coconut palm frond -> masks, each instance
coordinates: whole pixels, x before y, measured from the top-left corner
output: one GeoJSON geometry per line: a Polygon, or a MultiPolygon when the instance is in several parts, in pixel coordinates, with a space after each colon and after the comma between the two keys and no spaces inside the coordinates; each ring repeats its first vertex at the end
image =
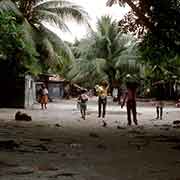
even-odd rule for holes
{"type": "Polygon", "coordinates": [[[42,47],[43,59],[42,59],[44,64],[50,67],[55,67],[58,63],[57,58],[56,60],[57,55],[56,57],[56,52],[54,50],[52,43],[46,38],[47,39],[43,39],[43,41],[41,43],[42,47]]]}
{"type": "Polygon", "coordinates": [[[39,3],[38,1],[34,7],[34,9],[44,9],[58,7],[60,7],[63,6],[61,7],[68,6],[72,5],[72,2],[64,0],[50,0],[46,1],[42,0],[39,0],[39,3]]]}
{"type": "Polygon", "coordinates": [[[76,63],[74,63],[70,66],[70,70],[68,71],[66,75],[67,79],[71,80],[71,82],[73,78],[79,74],[79,69],[76,63]]]}
{"type": "MultiPolygon", "coordinates": [[[[100,18],[97,24],[97,32],[93,32],[87,39],[82,41],[78,44],[78,48],[80,48],[80,59],[76,64],[78,63],[79,69],[77,69],[78,73],[76,75],[76,80],[88,81],[89,77],[95,81],[100,78],[105,77],[111,82],[116,79],[117,80],[121,79],[121,75],[123,75],[126,73],[139,73],[139,67],[136,61],[137,58],[136,49],[130,48],[132,44],[131,41],[133,40],[129,37],[124,35],[119,31],[117,27],[117,23],[107,16],[100,18]]],[[[73,70],[76,71],[76,69],[73,70]]]]}
{"type": "Polygon", "coordinates": [[[106,6],[111,6],[119,1],[117,0],[109,0],[106,2],[106,6]]]}
{"type": "Polygon", "coordinates": [[[100,17],[102,18],[98,20],[97,25],[97,29],[98,31],[102,36],[107,35],[109,34],[110,26],[112,25],[112,21],[110,17],[108,16],[102,16],[104,17],[100,17]]]}
{"type": "Polygon", "coordinates": [[[43,20],[44,21],[49,23],[53,23],[58,26],[61,30],[65,31],[69,31],[69,30],[68,26],[64,23],[65,22],[61,20],[57,14],[46,10],[38,10],[38,12],[36,16],[37,24],[41,24],[43,20]]]}
{"type": "Polygon", "coordinates": [[[92,59],[90,60],[82,58],[79,58],[78,60],[77,58],[75,64],[73,64],[72,68],[69,72],[68,74],[72,81],[77,83],[81,83],[85,86],[92,87],[101,79],[106,76],[105,75],[101,69],[103,67],[104,61],[103,59],[92,59]],[[89,81],[89,78],[91,78],[91,81],[89,81]]]}
{"type": "Polygon", "coordinates": [[[63,7],[55,8],[47,9],[52,12],[56,12],[58,15],[59,16],[63,19],[74,19],[79,23],[84,23],[88,24],[88,19],[89,19],[88,15],[81,7],[75,5],[68,7],[63,7]]]}
{"type": "Polygon", "coordinates": [[[106,59],[100,58],[96,58],[94,62],[96,67],[96,70],[99,74],[104,73],[103,70],[105,68],[106,64],[106,59]]]}
{"type": "Polygon", "coordinates": [[[64,1],[58,0],[60,1],[55,1],[51,0],[53,1],[46,1],[34,7],[34,11],[44,10],[49,11],[53,13],[55,13],[60,17],[58,18],[64,19],[71,18],[75,20],[80,23],[84,23],[88,25],[89,25],[88,21],[89,17],[87,12],[83,10],[83,8],[81,6],[75,5],[72,3],[68,1],[64,1]]]}
{"type": "Polygon", "coordinates": [[[41,28],[41,32],[45,37],[49,39],[49,40],[52,44],[54,48],[54,49],[57,53],[61,60],[61,61],[64,60],[63,63],[64,64],[68,64],[66,63],[72,64],[70,63],[74,62],[74,55],[73,55],[71,50],[67,44],[59,37],[54,33],[46,28],[46,27],[42,25],[41,28]]]}
{"type": "Polygon", "coordinates": [[[110,7],[114,4],[119,4],[120,6],[124,6],[125,1],[123,0],[109,0],[106,2],[106,6],[110,6],[110,7]]]}
{"type": "Polygon", "coordinates": [[[25,37],[24,38],[29,42],[32,44],[33,44],[34,48],[36,45],[36,43],[35,43],[33,34],[35,33],[33,28],[32,27],[27,21],[25,18],[22,24],[23,29],[24,31],[24,35],[25,37]]]}
{"type": "Polygon", "coordinates": [[[112,56],[112,60],[115,59],[117,59],[115,58],[121,56],[122,53],[128,49],[124,47],[123,47],[121,48],[120,48],[114,51],[113,55],[112,56]]]}

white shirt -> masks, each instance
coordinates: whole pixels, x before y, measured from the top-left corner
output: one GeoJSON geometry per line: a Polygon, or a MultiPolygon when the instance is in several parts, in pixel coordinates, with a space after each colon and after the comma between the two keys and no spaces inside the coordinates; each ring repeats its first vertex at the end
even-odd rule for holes
{"type": "Polygon", "coordinates": [[[48,95],[48,91],[47,88],[44,88],[42,91],[43,96],[44,95],[48,95]]]}

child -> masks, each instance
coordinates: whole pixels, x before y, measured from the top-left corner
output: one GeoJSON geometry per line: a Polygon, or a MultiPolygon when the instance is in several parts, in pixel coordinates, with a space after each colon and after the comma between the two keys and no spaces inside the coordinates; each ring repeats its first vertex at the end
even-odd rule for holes
{"type": "Polygon", "coordinates": [[[159,117],[161,121],[162,120],[163,112],[164,103],[162,103],[164,102],[160,99],[161,100],[157,99],[156,106],[156,115],[157,113],[156,119],[159,119],[159,117]]]}
{"type": "Polygon", "coordinates": [[[82,118],[85,120],[87,106],[88,96],[86,95],[86,91],[84,90],[83,89],[82,93],[78,98],[78,102],[80,106],[80,110],[82,118]]]}
{"type": "Polygon", "coordinates": [[[164,80],[159,80],[161,81],[158,81],[152,84],[153,87],[156,88],[156,115],[157,113],[156,119],[158,119],[162,120],[163,114],[163,110],[164,104],[163,100],[165,99],[165,95],[164,91],[165,89],[164,84],[165,84],[164,80]]]}

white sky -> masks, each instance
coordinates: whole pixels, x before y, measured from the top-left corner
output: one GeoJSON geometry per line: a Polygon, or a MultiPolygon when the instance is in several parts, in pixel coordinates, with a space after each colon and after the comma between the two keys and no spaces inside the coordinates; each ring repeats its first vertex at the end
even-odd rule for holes
{"type": "MultiPolygon", "coordinates": [[[[122,18],[124,14],[128,12],[129,8],[128,7],[124,8],[118,6],[120,5],[114,5],[111,7],[106,7],[106,4],[107,0],[69,0],[83,7],[85,11],[87,11],[89,15],[91,20],[90,23],[91,27],[95,30],[97,19],[104,15],[110,15],[113,19],[117,19],[118,20],[122,18]]],[[[80,39],[86,36],[88,32],[87,28],[85,26],[77,24],[78,23],[73,22],[69,22],[67,23],[71,32],[72,33],[68,33],[62,32],[57,28],[50,26],[52,27],[48,27],[55,32],[64,40],[73,42],[73,41],[75,38],[80,39]]]]}

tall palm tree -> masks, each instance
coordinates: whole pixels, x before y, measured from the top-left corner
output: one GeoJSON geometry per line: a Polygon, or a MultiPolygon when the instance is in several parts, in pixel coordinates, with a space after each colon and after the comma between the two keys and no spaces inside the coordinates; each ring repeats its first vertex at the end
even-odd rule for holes
{"type": "Polygon", "coordinates": [[[83,39],[79,42],[75,42],[71,48],[75,57],[75,60],[68,72],[67,75],[68,79],[71,79],[71,81],[75,82],[83,86],[88,87],[94,87],[95,84],[99,83],[99,81],[103,78],[107,78],[107,76],[102,70],[105,66],[105,60],[96,56],[96,48],[93,47],[93,46],[95,42],[93,41],[95,40],[90,37],[86,38],[88,39],[83,39]]]}
{"type": "Polygon", "coordinates": [[[63,0],[13,0],[1,0],[0,3],[0,10],[12,10],[16,12],[17,13],[18,12],[17,7],[25,19],[32,25],[39,29],[42,25],[44,28],[44,22],[47,22],[54,23],[62,29],[60,30],[68,30],[68,28],[65,22],[67,19],[71,18],[81,23],[83,22],[87,23],[88,21],[88,14],[79,6],[74,4],[69,1],[63,0]]]}
{"type": "MultiPolygon", "coordinates": [[[[35,43],[36,41],[36,46],[39,48],[40,54],[46,54],[47,52],[49,58],[44,57],[42,55],[41,58],[44,62],[44,58],[47,60],[49,66],[53,64],[59,65],[62,67],[63,63],[62,59],[64,59],[66,63],[73,60],[73,56],[70,50],[66,44],[55,34],[48,29],[45,23],[49,23],[54,24],[64,31],[69,31],[68,27],[65,23],[67,19],[73,19],[80,23],[84,23],[88,24],[88,15],[81,7],[70,2],[65,0],[30,0],[0,0],[0,11],[5,11],[3,10],[9,11],[9,10],[13,11],[20,16],[24,18],[24,24],[26,25],[30,24],[30,33],[34,38],[35,43]],[[55,62],[48,62],[54,59],[55,62]]],[[[44,64],[47,65],[47,63],[45,60],[44,64]]]]}
{"type": "Polygon", "coordinates": [[[135,43],[130,36],[126,35],[121,32],[121,30],[116,21],[112,21],[112,19],[108,16],[103,16],[98,22],[97,27],[98,25],[98,30],[94,37],[96,39],[97,51],[98,57],[104,58],[106,61],[106,67],[104,71],[108,76],[110,83],[111,83],[115,80],[119,81],[126,73],[136,73],[140,70],[139,69],[136,62],[137,55],[135,51],[135,43]]]}
{"type": "Polygon", "coordinates": [[[117,23],[108,16],[104,16],[98,21],[97,26],[97,32],[92,32],[89,38],[80,42],[80,44],[78,45],[80,53],[79,52],[81,61],[78,61],[79,66],[86,66],[86,68],[82,68],[77,71],[77,67],[74,72],[78,72],[73,77],[77,80],[78,78],[82,79],[86,81],[91,78],[94,82],[98,78],[104,79],[107,78],[111,84],[115,80],[119,81],[125,73],[134,73],[138,71],[138,67],[135,61],[137,55],[134,50],[135,45],[132,43],[130,38],[121,33],[117,23]],[[99,73],[102,76],[98,76],[99,73]]]}

